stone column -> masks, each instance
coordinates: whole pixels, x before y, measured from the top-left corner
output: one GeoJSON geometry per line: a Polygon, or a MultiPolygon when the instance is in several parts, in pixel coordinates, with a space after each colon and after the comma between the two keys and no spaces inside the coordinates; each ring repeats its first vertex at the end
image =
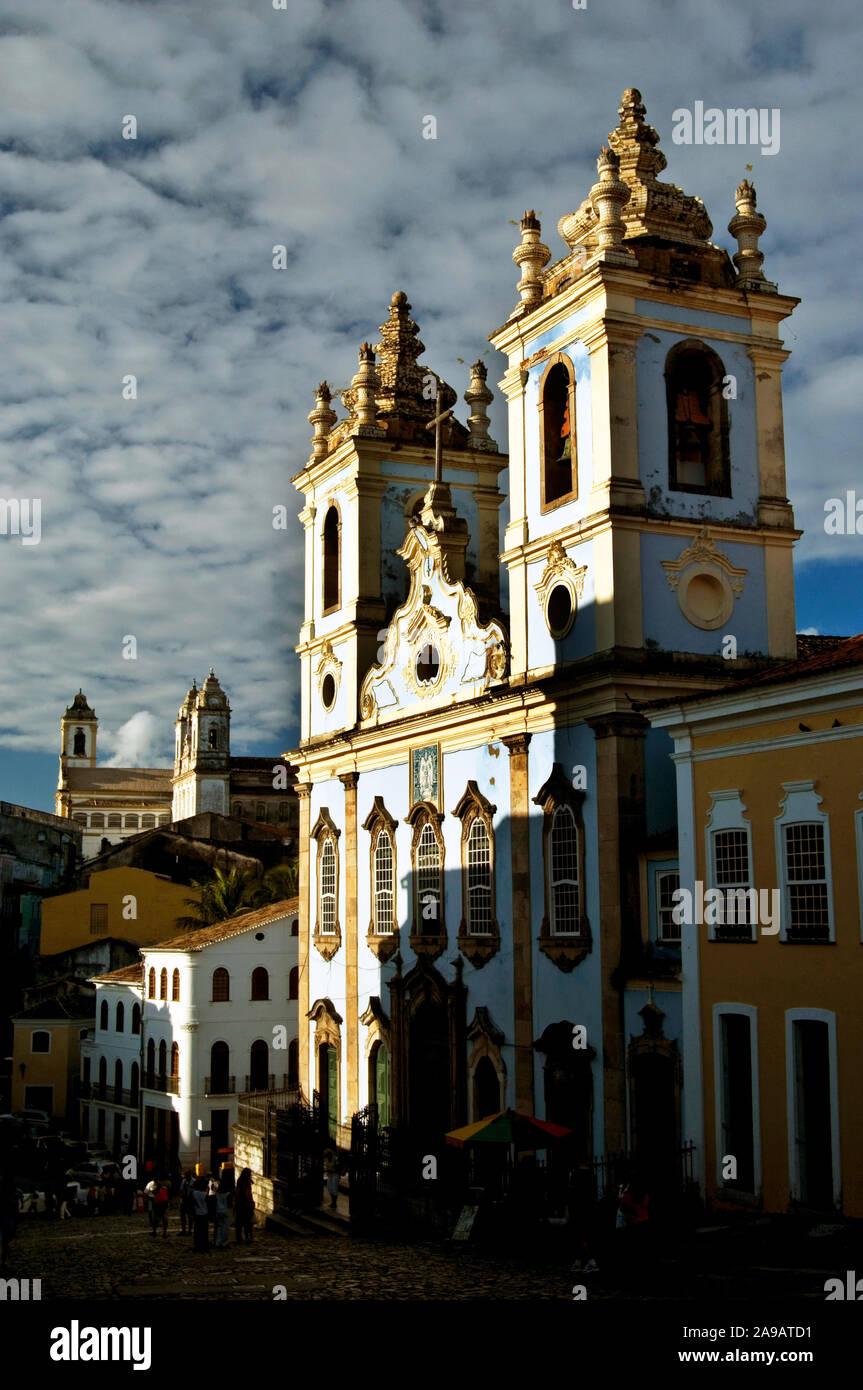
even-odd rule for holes
{"type": "Polygon", "coordinates": [[[301,1090],[310,1101],[314,1087],[310,1071],[308,1014],[310,1006],[309,989],[309,970],[311,939],[311,911],[309,853],[310,829],[310,799],[312,783],[297,782],[295,789],[299,802],[299,829],[298,833],[299,851],[299,874],[298,999],[298,1010],[299,1074],[301,1090]]]}
{"type": "Polygon", "coordinates": [[[357,789],[359,774],[353,771],[339,775],[345,790],[345,839],[344,854],[345,876],[345,950],[346,1032],[345,1037],[347,1089],[345,1123],[349,1123],[359,1106],[358,968],[357,789]]]}
{"type": "Polygon", "coordinates": [[[502,739],[510,753],[510,823],[513,953],[513,982],[515,1045],[515,1109],[534,1115],[534,1077],[532,971],[532,948],[529,821],[528,747],[531,736],[528,732],[502,739]]]}
{"type": "Polygon", "coordinates": [[[628,963],[640,957],[641,942],[638,850],[645,840],[644,761],[645,721],[628,714],[608,714],[588,721],[596,740],[596,789],[600,916],[598,925],[602,999],[602,1061],[605,1091],[604,1148],[609,1151],[626,1149],[626,1064],[623,1007],[623,985],[628,963]]]}

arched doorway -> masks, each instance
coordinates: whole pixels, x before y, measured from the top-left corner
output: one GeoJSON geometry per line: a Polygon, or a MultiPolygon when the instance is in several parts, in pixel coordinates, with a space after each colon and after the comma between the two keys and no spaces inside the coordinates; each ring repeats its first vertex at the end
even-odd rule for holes
{"type": "Polygon", "coordinates": [[[409,1041],[409,1116],[411,1129],[425,1142],[440,1145],[446,1131],[450,1128],[451,1100],[450,1066],[446,1012],[441,1002],[427,998],[415,1012],[410,1022],[409,1041]]]}
{"type": "Polygon", "coordinates": [[[269,1053],[268,1044],[262,1040],[257,1040],[251,1044],[250,1055],[249,1091],[268,1090],[268,1071],[269,1053]]]}
{"type": "Polygon", "coordinates": [[[373,1048],[370,1061],[369,1093],[377,1107],[378,1123],[379,1127],[387,1127],[390,1122],[390,1062],[388,1049],[383,1042],[378,1042],[373,1048]]]}
{"type": "Polygon", "coordinates": [[[477,1120],[501,1111],[501,1092],[499,1076],[492,1062],[488,1056],[480,1058],[473,1072],[473,1114],[477,1120]]]}

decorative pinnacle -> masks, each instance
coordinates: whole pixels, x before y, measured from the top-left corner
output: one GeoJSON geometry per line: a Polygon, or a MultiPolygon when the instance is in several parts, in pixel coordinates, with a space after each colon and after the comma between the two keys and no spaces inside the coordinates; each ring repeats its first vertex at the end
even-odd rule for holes
{"type": "Polygon", "coordinates": [[[767,223],[765,217],[757,211],[756,189],[745,177],[736,189],[735,199],[737,214],[728,225],[728,231],[738,241],[738,250],[732,258],[737,269],[736,287],[746,290],[776,291],[777,286],[766,280],[762,268],[764,254],[759,248],[759,239],[766,229],[767,223]]]}
{"type": "Polygon", "coordinates": [[[358,353],[359,369],[350,382],[353,395],[352,434],[382,436],[385,430],[377,423],[377,408],[376,395],[381,387],[381,380],[375,364],[375,353],[368,342],[363,342],[358,353]]]}
{"type": "Polygon", "coordinates": [[[323,381],[317,388],[315,408],[309,414],[307,418],[314,429],[312,444],[313,458],[315,462],[327,458],[329,446],[328,434],[336,422],[337,416],[330,406],[331,394],[327,381],[323,381]]]}
{"type": "Polygon", "coordinates": [[[470,366],[470,383],[468,389],[464,394],[464,398],[471,410],[468,420],[469,434],[467,445],[469,449],[491,452],[497,452],[497,444],[488,434],[490,423],[487,412],[487,407],[493,399],[493,394],[486,384],[487,368],[480,358],[470,366]]]}
{"type": "Polygon", "coordinates": [[[521,279],[517,285],[521,302],[516,308],[530,308],[542,298],[542,283],[539,274],[551,258],[551,251],[540,241],[541,225],[533,209],[525,212],[520,222],[521,244],[514,249],[512,257],[516,265],[521,267],[521,279]]]}
{"type": "Polygon", "coordinates": [[[629,262],[633,253],[622,248],[626,227],[622,217],[622,208],[630,201],[631,191],[627,183],[620,178],[620,158],[614,150],[603,145],[597,163],[599,180],[590,190],[590,200],[598,219],[598,238],[600,259],[629,262]]]}

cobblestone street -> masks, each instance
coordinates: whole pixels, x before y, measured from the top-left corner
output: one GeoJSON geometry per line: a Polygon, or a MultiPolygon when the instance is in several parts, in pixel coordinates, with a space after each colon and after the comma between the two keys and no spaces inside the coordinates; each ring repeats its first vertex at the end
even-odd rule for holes
{"type": "Polygon", "coordinates": [[[859,1235],[845,1232],[831,1239],[792,1235],[787,1228],[704,1231],[685,1252],[661,1248],[641,1275],[604,1264],[596,1275],[573,1275],[565,1249],[546,1259],[519,1260],[470,1246],[446,1247],[438,1243],[402,1244],[313,1233],[294,1234],[258,1229],[252,1245],[229,1247],[196,1255],[190,1236],[181,1236],[177,1214],[172,1212],[167,1239],[151,1235],[144,1215],[78,1219],[62,1223],[39,1217],[23,1220],[2,1275],[41,1280],[42,1300],[76,1299],[91,1300],[272,1300],[279,1285],[288,1300],[573,1300],[573,1284],[585,1284],[590,1300],[703,1300],[712,1304],[730,1300],[823,1301],[826,1277],[860,1265],[859,1235]]]}

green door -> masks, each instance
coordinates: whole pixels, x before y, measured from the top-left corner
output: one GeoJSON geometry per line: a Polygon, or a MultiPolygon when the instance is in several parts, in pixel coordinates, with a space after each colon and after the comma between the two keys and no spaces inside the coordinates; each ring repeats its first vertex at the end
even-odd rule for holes
{"type": "Polygon", "coordinates": [[[382,1043],[377,1046],[375,1056],[375,1098],[378,1110],[378,1126],[385,1127],[389,1125],[389,1058],[387,1048],[382,1043]]]}

